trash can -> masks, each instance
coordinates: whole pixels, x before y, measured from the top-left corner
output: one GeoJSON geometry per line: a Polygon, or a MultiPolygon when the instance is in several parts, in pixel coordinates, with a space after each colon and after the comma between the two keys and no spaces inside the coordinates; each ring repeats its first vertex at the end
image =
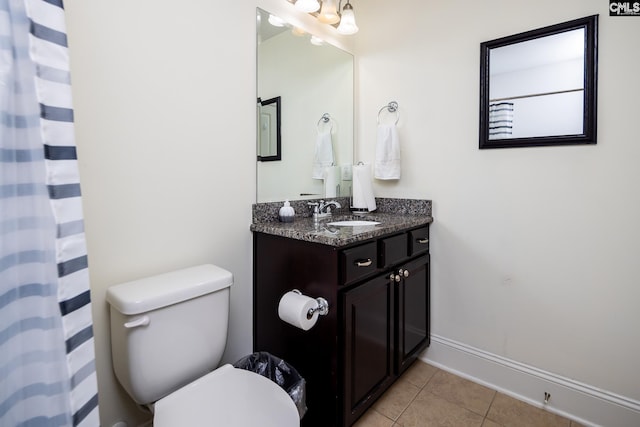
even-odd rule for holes
{"type": "Polygon", "coordinates": [[[267,352],[256,352],[245,357],[234,363],[234,367],[250,371],[261,375],[268,378],[277,384],[288,393],[294,402],[298,410],[300,419],[302,419],[307,410],[306,403],[306,390],[305,381],[296,370],[296,369],[283,360],[267,352]]]}

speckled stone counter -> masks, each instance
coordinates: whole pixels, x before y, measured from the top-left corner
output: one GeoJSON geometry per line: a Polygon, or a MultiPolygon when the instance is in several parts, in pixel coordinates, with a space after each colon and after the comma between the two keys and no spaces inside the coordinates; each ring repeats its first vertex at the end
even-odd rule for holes
{"type": "MultiPolygon", "coordinates": [[[[282,203],[264,203],[253,205],[253,222],[250,228],[252,232],[258,232],[338,247],[346,246],[355,243],[406,229],[428,224],[433,222],[432,213],[432,204],[430,200],[375,198],[378,209],[374,212],[362,215],[354,215],[347,209],[341,209],[330,217],[322,219],[315,224],[312,218],[311,210],[306,204],[317,200],[308,200],[291,202],[296,212],[295,220],[291,223],[283,223],[278,221],[278,211],[282,203]],[[327,225],[331,222],[351,219],[381,222],[377,225],[372,225],[349,227],[327,225]]],[[[348,200],[336,199],[344,206],[348,206],[348,200]]]]}

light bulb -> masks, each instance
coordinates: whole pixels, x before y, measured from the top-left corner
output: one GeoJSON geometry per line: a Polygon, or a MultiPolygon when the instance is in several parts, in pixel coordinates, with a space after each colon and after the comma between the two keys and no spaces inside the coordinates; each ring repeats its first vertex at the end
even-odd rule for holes
{"type": "Polygon", "coordinates": [[[320,5],[318,1],[316,0],[297,0],[295,4],[295,8],[300,11],[305,13],[309,13],[316,12],[319,8],[320,10],[320,5]]]}
{"type": "Polygon", "coordinates": [[[285,23],[282,19],[275,15],[270,14],[268,20],[268,22],[272,25],[276,27],[282,27],[286,24],[285,23]]]}
{"type": "Polygon", "coordinates": [[[323,23],[330,24],[334,24],[340,21],[340,17],[337,10],[336,0],[324,0],[322,3],[322,7],[319,15],[318,20],[323,23]]]}
{"type": "Polygon", "coordinates": [[[351,35],[357,33],[359,29],[355,21],[355,15],[352,6],[348,2],[344,7],[342,11],[342,15],[340,23],[337,29],[338,33],[345,35],[351,35]]]}
{"type": "Polygon", "coordinates": [[[294,36],[302,36],[306,34],[306,33],[302,28],[294,26],[291,31],[294,36]]]}

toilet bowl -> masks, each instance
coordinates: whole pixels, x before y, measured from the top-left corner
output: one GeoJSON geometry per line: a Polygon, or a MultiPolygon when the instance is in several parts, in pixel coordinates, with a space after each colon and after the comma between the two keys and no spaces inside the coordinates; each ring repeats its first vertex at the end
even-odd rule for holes
{"type": "Polygon", "coordinates": [[[110,305],[111,343],[113,366],[117,379],[132,399],[140,405],[152,408],[154,415],[154,427],[209,427],[213,426],[236,427],[260,426],[269,427],[300,427],[299,412],[293,400],[282,388],[269,379],[252,372],[226,365],[218,367],[226,344],[229,307],[229,289],[233,282],[231,273],[217,266],[207,264],[108,287],[106,299],[110,305]]]}

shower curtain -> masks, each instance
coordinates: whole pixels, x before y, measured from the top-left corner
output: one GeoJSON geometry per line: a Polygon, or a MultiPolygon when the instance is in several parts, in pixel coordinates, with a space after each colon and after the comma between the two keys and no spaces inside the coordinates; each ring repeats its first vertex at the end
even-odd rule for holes
{"type": "Polygon", "coordinates": [[[69,66],[62,0],[0,0],[0,426],[99,426],[98,403],[87,260],[74,137],[69,66]]]}
{"type": "Polygon", "coordinates": [[[510,138],[513,132],[514,106],[514,102],[498,102],[489,104],[489,139],[495,139],[510,138]]]}

